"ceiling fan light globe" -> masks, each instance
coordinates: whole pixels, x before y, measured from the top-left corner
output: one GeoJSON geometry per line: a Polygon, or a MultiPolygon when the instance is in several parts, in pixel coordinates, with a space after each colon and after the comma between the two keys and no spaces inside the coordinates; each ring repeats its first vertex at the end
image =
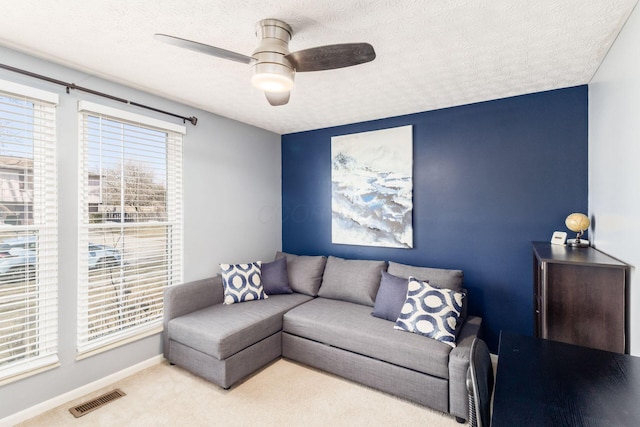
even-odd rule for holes
{"type": "Polygon", "coordinates": [[[285,77],[275,74],[262,74],[253,76],[252,80],[252,84],[257,88],[263,91],[268,92],[286,92],[290,91],[293,86],[293,82],[285,77]]]}
{"type": "Polygon", "coordinates": [[[259,63],[253,66],[254,73],[251,79],[253,86],[263,91],[270,92],[287,92],[291,90],[293,86],[294,73],[293,70],[283,65],[274,63],[259,63]]]}

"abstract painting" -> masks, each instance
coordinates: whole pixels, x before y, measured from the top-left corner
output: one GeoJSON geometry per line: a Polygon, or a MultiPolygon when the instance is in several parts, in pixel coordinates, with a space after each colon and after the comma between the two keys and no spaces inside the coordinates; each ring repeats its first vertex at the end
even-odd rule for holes
{"type": "Polygon", "coordinates": [[[394,128],[332,137],[331,151],[332,167],[332,243],[341,244],[403,248],[413,248],[412,212],[413,208],[412,193],[412,149],[413,145],[412,125],[394,128]]]}

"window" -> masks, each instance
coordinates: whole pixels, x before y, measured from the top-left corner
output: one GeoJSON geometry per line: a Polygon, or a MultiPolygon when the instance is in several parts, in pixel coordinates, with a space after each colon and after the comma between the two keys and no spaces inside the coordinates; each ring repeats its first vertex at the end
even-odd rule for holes
{"type": "Polygon", "coordinates": [[[80,102],[80,143],[81,147],[80,200],[78,329],[78,353],[84,355],[160,331],[163,308],[163,288],[182,281],[182,136],[186,130],[182,127],[91,103],[80,102]]]}
{"type": "Polygon", "coordinates": [[[0,384],[57,364],[57,181],[55,143],[55,107],[58,100],[57,95],[4,81],[0,81],[0,384]]]}

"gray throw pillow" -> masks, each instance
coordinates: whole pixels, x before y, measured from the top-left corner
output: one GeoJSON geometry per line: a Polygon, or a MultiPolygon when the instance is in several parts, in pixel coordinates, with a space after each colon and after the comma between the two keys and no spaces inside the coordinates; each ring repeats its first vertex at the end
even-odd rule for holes
{"type": "Polygon", "coordinates": [[[393,262],[389,262],[388,273],[399,277],[405,278],[414,277],[422,281],[427,281],[432,285],[437,287],[450,289],[459,292],[462,290],[463,274],[462,270],[456,270],[422,267],[417,267],[393,262]]]}
{"type": "Polygon", "coordinates": [[[379,288],[376,296],[374,308],[372,315],[379,318],[395,322],[401,314],[401,311],[406,299],[408,286],[408,279],[402,278],[392,275],[387,272],[383,271],[379,288]]]}
{"type": "Polygon", "coordinates": [[[267,295],[284,294],[290,294],[293,292],[289,285],[286,258],[281,258],[269,263],[262,263],[261,270],[262,283],[264,290],[267,295]]]}
{"type": "Polygon", "coordinates": [[[315,297],[318,293],[320,286],[326,262],[326,257],[322,256],[300,256],[277,251],[276,259],[286,258],[287,262],[287,269],[289,281],[289,285],[293,291],[315,297]]]}
{"type": "Polygon", "coordinates": [[[327,259],[321,286],[317,296],[327,298],[341,300],[369,306],[373,306],[378,289],[380,285],[381,276],[381,272],[386,269],[386,261],[352,260],[348,260],[332,256],[327,259]]]}

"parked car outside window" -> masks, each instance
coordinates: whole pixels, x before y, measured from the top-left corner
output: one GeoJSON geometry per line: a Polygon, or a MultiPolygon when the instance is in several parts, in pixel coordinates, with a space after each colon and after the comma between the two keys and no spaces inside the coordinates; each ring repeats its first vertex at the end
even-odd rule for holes
{"type": "Polygon", "coordinates": [[[89,253],[88,261],[89,269],[93,269],[113,267],[121,263],[121,256],[120,251],[110,246],[97,244],[89,243],[88,249],[89,253]]]}
{"type": "MultiPolygon", "coordinates": [[[[33,277],[37,263],[37,243],[36,236],[20,236],[14,238],[6,239],[0,243],[0,283],[9,281],[14,282],[25,277],[26,273],[29,277],[33,277]]],[[[108,245],[89,243],[88,248],[88,263],[89,269],[98,269],[114,267],[120,264],[122,260],[120,251],[108,245]]]]}

